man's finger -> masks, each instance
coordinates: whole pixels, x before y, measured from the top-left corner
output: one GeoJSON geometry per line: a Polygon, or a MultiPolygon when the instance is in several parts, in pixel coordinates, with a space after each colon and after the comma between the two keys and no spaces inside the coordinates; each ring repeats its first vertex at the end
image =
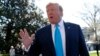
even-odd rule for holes
{"type": "Polygon", "coordinates": [[[21,28],[19,34],[21,38],[24,38],[25,33],[24,33],[22,29],[21,28]]]}
{"type": "Polygon", "coordinates": [[[24,29],[25,37],[30,37],[29,34],[25,28],[24,29]]]}
{"type": "Polygon", "coordinates": [[[21,42],[22,42],[22,39],[20,38],[17,39],[21,42]]]}

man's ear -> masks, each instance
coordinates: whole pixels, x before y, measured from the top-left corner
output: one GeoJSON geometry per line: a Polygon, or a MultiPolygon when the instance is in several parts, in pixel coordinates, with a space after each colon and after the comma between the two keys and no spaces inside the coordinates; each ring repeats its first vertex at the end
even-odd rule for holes
{"type": "Polygon", "coordinates": [[[63,12],[61,12],[61,16],[63,17],[63,12]]]}

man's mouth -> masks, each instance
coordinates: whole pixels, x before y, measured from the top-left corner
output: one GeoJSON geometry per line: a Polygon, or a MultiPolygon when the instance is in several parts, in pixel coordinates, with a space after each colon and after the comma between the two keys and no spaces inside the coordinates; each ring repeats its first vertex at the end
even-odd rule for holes
{"type": "Polygon", "coordinates": [[[53,17],[54,16],[50,16],[51,20],[53,17]]]}

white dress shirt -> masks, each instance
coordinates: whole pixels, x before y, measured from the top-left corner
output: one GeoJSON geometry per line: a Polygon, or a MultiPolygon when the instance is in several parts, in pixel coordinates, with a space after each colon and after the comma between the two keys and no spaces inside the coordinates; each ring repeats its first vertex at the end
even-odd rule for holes
{"type": "MultiPolygon", "coordinates": [[[[59,23],[58,23],[61,34],[62,41],[63,47],[64,56],[66,56],[66,45],[65,41],[66,43],[65,38],[65,32],[64,23],[62,19],[59,23]]],[[[54,43],[54,36],[55,28],[55,24],[51,24],[52,33],[53,41],[54,43]]]]}

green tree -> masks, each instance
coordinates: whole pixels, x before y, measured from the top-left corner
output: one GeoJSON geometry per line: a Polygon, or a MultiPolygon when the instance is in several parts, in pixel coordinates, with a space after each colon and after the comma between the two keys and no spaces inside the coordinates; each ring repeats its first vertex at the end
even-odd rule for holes
{"type": "Polygon", "coordinates": [[[3,38],[1,37],[1,33],[0,36],[0,50],[1,52],[4,48],[3,49],[4,45],[1,45],[5,43],[3,38]],[[2,47],[2,48],[1,49],[1,47],[2,47]]]}
{"type": "Polygon", "coordinates": [[[0,24],[4,26],[4,29],[3,29],[6,35],[5,41],[6,41],[5,47],[6,45],[5,51],[6,49],[7,53],[11,45],[17,46],[15,45],[19,42],[18,39],[19,35],[18,34],[19,30],[25,28],[29,31],[30,34],[34,33],[36,30],[48,24],[47,21],[47,19],[43,18],[42,14],[44,13],[40,10],[40,9],[35,6],[34,1],[35,0],[32,0],[32,2],[30,5],[28,0],[0,0],[0,24]]]}

